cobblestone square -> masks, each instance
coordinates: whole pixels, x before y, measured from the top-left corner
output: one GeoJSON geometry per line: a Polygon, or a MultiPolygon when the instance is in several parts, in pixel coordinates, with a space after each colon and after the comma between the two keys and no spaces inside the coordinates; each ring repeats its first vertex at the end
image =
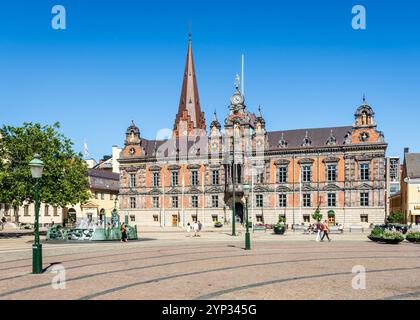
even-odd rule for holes
{"type": "Polygon", "coordinates": [[[284,237],[265,232],[252,234],[252,248],[249,252],[243,249],[244,233],[232,238],[227,231],[202,233],[200,238],[188,237],[180,230],[173,232],[152,230],[142,233],[139,240],[126,243],[108,242],[43,243],[45,272],[40,275],[31,275],[31,236],[15,238],[0,239],[0,299],[178,299],[364,299],[418,299],[420,295],[420,246],[405,242],[398,245],[385,245],[372,242],[362,233],[335,235],[332,242],[315,242],[315,236],[289,232],[284,237]],[[351,284],[354,278],[361,275],[353,272],[356,265],[366,269],[366,289],[354,289],[351,284]],[[65,271],[65,289],[54,288],[53,282],[59,274],[52,272],[57,269],[65,271]]]}

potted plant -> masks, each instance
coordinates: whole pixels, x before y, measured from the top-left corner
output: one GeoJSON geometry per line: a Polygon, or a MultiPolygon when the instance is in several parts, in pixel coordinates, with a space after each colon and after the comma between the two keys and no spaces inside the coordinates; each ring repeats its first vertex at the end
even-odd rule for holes
{"type": "Polygon", "coordinates": [[[219,228],[223,226],[223,224],[219,221],[217,221],[214,223],[214,227],[219,228]]]}
{"type": "Polygon", "coordinates": [[[285,227],[286,217],[281,215],[279,215],[279,217],[278,221],[273,227],[273,229],[275,234],[279,234],[283,235],[285,232],[285,227]]]}

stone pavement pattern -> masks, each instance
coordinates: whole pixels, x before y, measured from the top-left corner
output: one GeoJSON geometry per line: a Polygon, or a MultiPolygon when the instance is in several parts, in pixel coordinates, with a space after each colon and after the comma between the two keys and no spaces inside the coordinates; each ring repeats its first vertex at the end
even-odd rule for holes
{"type": "Polygon", "coordinates": [[[44,243],[44,273],[40,275],[31,275],[31,249],[32,237],[25,236],[18,238],[0,239],[0,299],[420,299],[420,246],[415,244],[384,245],[369,241],[364,234],[333,235],[333,242],[318,243],[314,241],[315,236],[290,232],[283,236],[260,233],[254,233],[251,252],[243,250],[243,235],[233,238],[225,232],[203,232],[201,238],[189,238],[182,232],[165,232],[152,231],[141,234],[140,240],[126,243],[112,242],[90,243],[44,243]],[[352,269],[356,264],[366,267],[366,290],[356,290],[352,288],[352,269]],[[66,289],[53,289],[51,283],[56,274],[51,272],[53,264],[60,264],[65,267],[66,289]]]}

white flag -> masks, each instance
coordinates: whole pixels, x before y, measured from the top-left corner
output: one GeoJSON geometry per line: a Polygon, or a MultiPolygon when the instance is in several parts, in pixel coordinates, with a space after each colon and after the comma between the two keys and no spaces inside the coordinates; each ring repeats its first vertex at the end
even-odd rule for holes
{"type": "Polygon", "coordinates": [[[89,154],[88,147],[86,140],[84,140],[84,154],[86,158],[89,154]]]}

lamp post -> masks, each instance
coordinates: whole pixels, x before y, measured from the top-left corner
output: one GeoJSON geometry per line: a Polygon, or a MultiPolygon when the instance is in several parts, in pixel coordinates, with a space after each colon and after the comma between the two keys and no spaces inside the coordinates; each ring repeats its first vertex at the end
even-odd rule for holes
{"type": "Polygon", "coordinates": [[[42,176],[44,165],[44,163],[39,159],[39,155],[35,153],[34,158],[29,164],[32,176],[35,180],[35,241],[32,247],[32,251],[33,255],[32,260],[32,274],[38,274],[42,273],[42,245],[40,244],[39,233],[39,205],[38,201],[39,185],[39,180],[42,176]]]}
{"type": "Polygon", "coordinates": [[[246,218],[245,220],[246,224],[245,243],[245,250],[250,250],[251,248],[250,236],[249,229],[249,224],[248,205],[248,200],[250,188],[250,185],[246,183],[245,182],[242,186],[246,202],[246,218]]]}
{"type": "Polygon", "coordinates": [[[234,121],[232,136],[232,151],[233,156],[232,161],[232,193],[233,191],[232,198],[232,236],[236,236],[235,224],[236,222],[236,209],[235,188],[236,171],[235,162],[235,123],[234,121]]]}

